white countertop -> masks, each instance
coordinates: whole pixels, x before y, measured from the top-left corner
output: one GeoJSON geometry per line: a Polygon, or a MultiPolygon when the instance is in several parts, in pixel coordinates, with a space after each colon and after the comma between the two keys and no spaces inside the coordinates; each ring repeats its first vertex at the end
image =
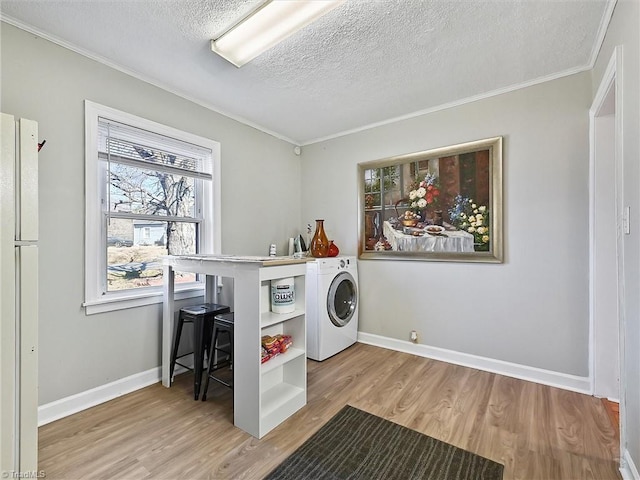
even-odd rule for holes
{"type": "Polygon", "coordinates": [[[192,255],[171,255],[163,257],[163,264],[171,264],[173,260],[191,260],[213,262],[249,263],[257,263],[265,267],[270,266],[287,265],[305,263],[314,258],[310,257],[296,258],[292,256],[278,256],[274,257],[266,256],[254,256],[214,254],[194,254],[192,255]]]}

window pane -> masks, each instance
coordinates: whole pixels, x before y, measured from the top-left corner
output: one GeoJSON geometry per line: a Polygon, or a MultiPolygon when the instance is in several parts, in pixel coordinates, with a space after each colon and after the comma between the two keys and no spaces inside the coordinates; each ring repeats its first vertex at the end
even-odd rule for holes
{"type": "Polygon", "coordinates": [[[365,192],[378,192],[380,188],[380,184],[379,180],[378,169],[368,169],[370,170],[365,170],[364,174],[365,182],[365,192]]]}
{"type": "MultiPolygon", "coordinates": [[[[161,256],[170,254],[177,255],[196,253],[197,223],[177,222],[143,221],[128,219],[111,219],[108,226],[107,249],[107,291],[112,291],[162,285],[162,269],[161,256]]],[[[196,282],[196,274],[176,272],[175,283],[196,282]]]]}
{"type": "Polygon", "coordinates": [[[402,197],[400,189],[400,166],[389,166],[381,169],[383,178],[384,198],[384,205],[395,205],[402,197]]]}
{"type": "Polygon", "coordinates": [[[112,212],[127,212],[168,216],[195,217],[195,179],[174,174],[150,170],[117,163],[110,163],[110,208],[112,212]]]}

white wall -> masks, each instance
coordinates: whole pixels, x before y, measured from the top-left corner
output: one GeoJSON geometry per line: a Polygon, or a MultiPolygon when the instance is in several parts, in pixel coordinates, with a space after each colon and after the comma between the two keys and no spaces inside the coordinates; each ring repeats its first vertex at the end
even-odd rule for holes
{"type": "Polygon", "coordinates": [[[622,90],[616,92],[617,96],[622,93],[623,139],[623,203],[631,208],[630,235],[624,235],[624,310],[625,364],[626,372],[621,379],[621,393],[625,398],[624,424],[627,440],[626,448],[636,468],[640,469],[640,243],[640,166],[640,92],[638,88],[640,84],[640,2],[631,0],[618,0],[602,47],[593,70],[593,83],[592,90],[594,97],[600,84],[615,47],[622,46],[623,52],[623,62],[617,69],[622,76],[622,90]]]}
{"type": "Polygon", "coordinates": [[[48,140],[40,155],[40,375],[40,405],[160,366],[161,305],[86,316],[81,304],[84,300],[84,100],[87,99],[221,142],[222,161],[222,248],[224,253],[267,254],[270,243],[278,243],[278,254],[285,254],[287,238],[298,233],[300,210],[296,200],[300,195],[300,158],[294,155],[292,145],[237,122],[9,25],[3,22],[1,32],[1,111],[39,121],[39,138],[48,140]]]}
{"type": "Polygon", "coordinates": [[[333,238],[344,254],[357,254],[357,163],[501,135],[504,139],[504,188],[505,262],[501,264],[474,264],[407,261],[359,261],[359,277],[361,289],[360,331],[408,341],[411,329],[418,330],[421,342],[428,345],[578,376],[588,376],[588,165],[588,109],[590,105],[590,75],[583,73],[502,95],[304,147],[302,173],[303,223],[324,217],[329,238],[333,238]]]}

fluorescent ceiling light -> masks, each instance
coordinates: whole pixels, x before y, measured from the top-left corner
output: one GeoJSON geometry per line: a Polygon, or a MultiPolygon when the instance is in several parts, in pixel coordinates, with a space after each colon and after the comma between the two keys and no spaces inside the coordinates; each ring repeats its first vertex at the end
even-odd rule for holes
{"type": "Polygon", "coordinates": [[[211,50],[221,56],[236,66],[240,67],[336,7],[346,0],[271,0],[261,6],[224,33],[218,38],[211,41],[211,50]]]}

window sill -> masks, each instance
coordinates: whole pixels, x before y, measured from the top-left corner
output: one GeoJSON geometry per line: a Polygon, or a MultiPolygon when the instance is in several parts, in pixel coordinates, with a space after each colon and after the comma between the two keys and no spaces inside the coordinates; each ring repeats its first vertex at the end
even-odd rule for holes
{"type": "MultiPolygon", "coordinates": [[[[85,314],[90,315],[125,309],[162,303],[164,294],[160,291],[155,291],[142,294],[132,294],[84,302],[82,305],[85,309],[85,314]]],[[[204,296],[204,285],[174,291],[174,300],[180,300],[204,296]]]]}

